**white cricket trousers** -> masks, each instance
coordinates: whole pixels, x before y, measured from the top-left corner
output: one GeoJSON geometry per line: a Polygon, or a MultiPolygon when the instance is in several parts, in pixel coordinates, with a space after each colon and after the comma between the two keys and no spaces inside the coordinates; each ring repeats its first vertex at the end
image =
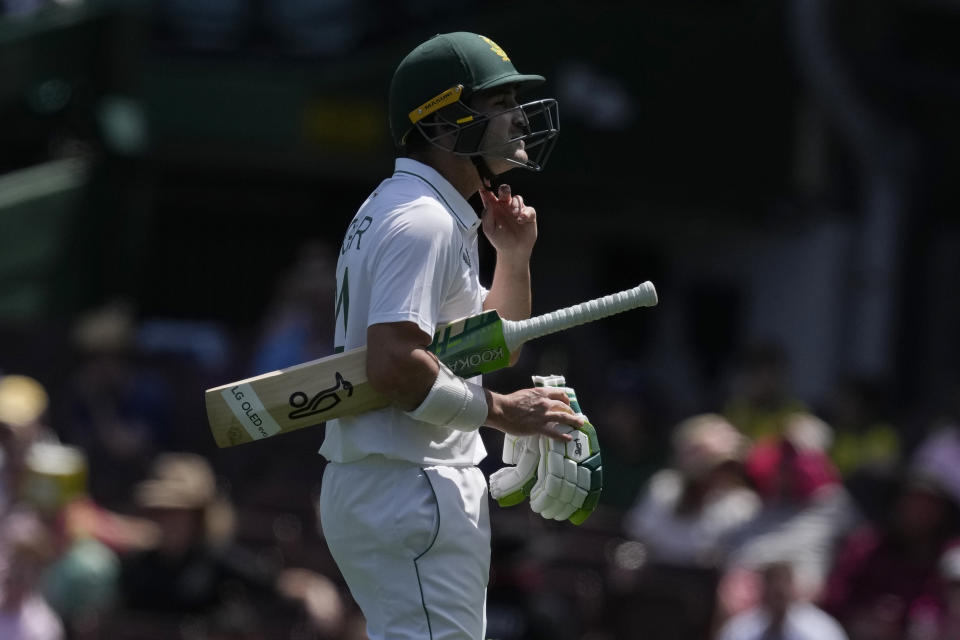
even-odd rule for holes
{"type": "Polygon", "coordinates": [[[485,608],[490,559],[490,529],[486,479],[477,467],[422,466],[370,455],[358,463],[329,463],[324,471],[319,502],[320,523],[328,546],[353,596],[366,617],[369,640],[405,639],[430,640],[483,640],[486,626],[485,608]]]}

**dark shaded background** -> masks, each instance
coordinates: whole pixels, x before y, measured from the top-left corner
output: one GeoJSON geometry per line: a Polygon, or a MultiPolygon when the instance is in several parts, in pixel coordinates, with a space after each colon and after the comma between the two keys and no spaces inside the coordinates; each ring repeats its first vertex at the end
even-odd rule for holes
{"type": "MultiPolygon", "coordinates": [[[[502,44],[520,70],[547,76],[545,94],[560,100],[561,140],[543,174],[510,174],[509,181],[538,211],[541,231],[533,269],[535,311],[542,312],[652,279],[662,304],[530,345],[516,368],[487,378],[498,391],[525,385],[529,375],[562,372],[579,391],[584,408],[633,401],[645,418],[633,439],[642,453],[625,462],[623,475],[608,474],[608,531],[651,471],[664,463],[666,430],[684,416],[720,407],[732,388],[739,355],[755,343],[777,343],[788,357],[790,391],[812,407],[824,406],[842,380],[862,379],[879,389],[877,410],[897,425],[910,447],[937,417],[954,416],[960,403],[960,180],[960,4],[948,1],[688,0],[668,3],[594,2],[237,0],[55,3],[38,1],[1,3],[0,28],[0,371],[32,375],[52,394],[51,421],[65,443],[84,443],[70,386],[90,351],[76,340],[77,322],[122,302],[128,314],[124,354],[157,396],[149,450],[188,450],[206,454],[239,507],[241,539],[273,550],[276,518],[296,513],[303,563],[330,567],[314,532],[310,501],[320,479],[320,427],[234,450],[216,450],[206,430],[202,389],[261,372],[264,345],[289,308],[317,319],[298,359],[326,355],[335,250],[355,209],[393,166],[384,102],[392,70],[405,53],[435,32],[478,31],[502,44]]],[[[129,508],[128,486],[146,471],[137,459],[115,464],[106,458],[91,462],[91,492],[111,508],[129,508]]],[[[493,256],[482,246],[488,274],[493,256]]]]}

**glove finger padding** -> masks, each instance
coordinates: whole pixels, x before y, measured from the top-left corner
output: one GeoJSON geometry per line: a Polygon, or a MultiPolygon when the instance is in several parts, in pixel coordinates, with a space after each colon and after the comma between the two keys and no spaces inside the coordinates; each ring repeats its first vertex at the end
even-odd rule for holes
{"type": "Polygon", "coordinates": [[[492,497],[497,500],[501,507],[513,506],[520,503],[528,496],[536,480],[537,464],[540,455],[536,436],[524,436],[518,437],[507,435],[504,440],[503,461],[516,466],[505,467],[492,474],[489,479],[489,490],[492,497]]]}
{"type": "Polygon", "coordinates": [[[502,462],[509,465],[516,465],[525,446],[526,437],[520,437],[508,434],[505,434],[504,438],[502,456],[502,462]]]}
{"type": "MultiPolygon", "coordinates": [[[[582,427],[576,428],[565,425],[557,425],[560,433],[568,433],[574,437],[570,442],[562,442],[546,436],[540,436],[538,446],[540,454],[536,481],[530,493],[531,509],[547,519],[569,520],[575,524],[581,524],[596,508],[603,485],[600,451],[595,429],[587,420],[582,427]]],[[[573,389],[564,387],[575,413],[582,415],[573,389]]]]}

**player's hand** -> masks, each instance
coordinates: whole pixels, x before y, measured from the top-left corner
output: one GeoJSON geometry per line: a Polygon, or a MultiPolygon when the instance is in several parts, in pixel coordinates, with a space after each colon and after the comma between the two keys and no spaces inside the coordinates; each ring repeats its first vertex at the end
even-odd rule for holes
{"type": "Polygon", "coordinates": [[[570,402],[565,392],[560,389],[543,387],[526,389],[505,395],[487,392],[489,412],[485,424],[515,436],[540,435],[566,442],[572,440],[569,429],[561,429],[562,424],[568,427],[579,427],[583,422],[583,417],[575,414],[570,407],[570,402]]]}
{"type": "Polygon", "coordinates": [[[522,196],[512,194],[509,185],[501,184],[496,193],[483,187],[479,190],[483,205],[482,222],[483,232],[499,255],[528,260],[537,238],[537,229],[536,210],[524,203],[522,196]]]}
{"type": "Polygon", "coordinates": [[[564,388],[570,396],[572,405],[585,420],[580,427],[561,426],[560,429],[569,429],[573,439],[566,443],[543,437],[538,438],[540,453],[535,483],[529,493],[531,509],[546,519],[567,520],[579,525],[595,510],[602,490],[603,481],[600,451],[595,429],[580,412],[575,393],[572,388],[564,388]]]}
{"type": "MultiPolygon", "coordinates": [[[[492,474],[489,479],[489,490],[492,497],[503,507],[513,506],[520,503],[529,495],[536,482],[538,465],[540,458],[540,435],[518,436],[505,434],[503,443],[502,460],[507,466],[492,474]]],[[[564,386],[566,380],[561,376],[532,376],[535,388],[564,386]]]]}

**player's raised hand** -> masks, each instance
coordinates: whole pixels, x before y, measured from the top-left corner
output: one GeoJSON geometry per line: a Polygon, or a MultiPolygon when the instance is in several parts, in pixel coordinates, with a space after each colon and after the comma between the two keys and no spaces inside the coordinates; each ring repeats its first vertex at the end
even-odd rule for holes
{"type": "Polygon", "coordinates": [[[505,395],[489,392],[487,397],[489,412],[486,424],[511,435],[520,436],[539,434],[564,442],[572,440],[572,436],[557,425],[567,425],[574,428],[582,426],[584,418],[574,413],[571,408],[569,399],[563,390],[549,387],[540,387],[521,390],[505,395]]]}
{"type": "Polygon", "coordinates": [[[498,253],[507,256],[514,256],[528,259],[537,238],[537,229],[536,210],[524,203],[522,196],[513,195],[509,185],[501,184],[496,193],[485,188],[479,190],[484,209],[482,215],[482,226],[484,234],[498,253]]]}

